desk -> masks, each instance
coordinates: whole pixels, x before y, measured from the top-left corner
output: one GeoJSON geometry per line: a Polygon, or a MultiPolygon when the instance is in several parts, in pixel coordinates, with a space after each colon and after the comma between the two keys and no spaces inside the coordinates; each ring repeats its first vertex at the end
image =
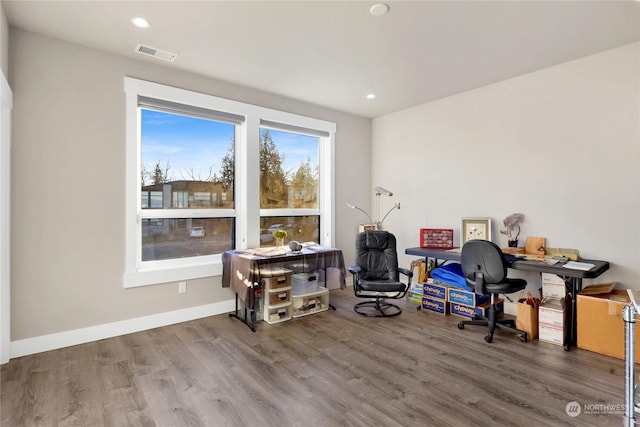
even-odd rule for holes
{"type": "MultiPolygon", "coordinates": [[[[530,260],[519,260],[509,263],[509,268],[516,270],[555,274],[563,278],[567,289],[567,294],[570,302],[569,341],[565,346],[565,350],[569,350],[571,346],[576,345],[576,309],[577,293],[582,290],[582,280],[596,278],[609,269],[609,263],[604,261],[580,259],[580,261],[590,263],[596,265],[587,271],[566,268],[562,267],[564,263],[558,263],[554,265],[549,265],[540,261],[530,260]]],[[[405,250],[406,254],[435,259],[437,264],[437,260],[461,262],[461,253],[458,251],[451,251],[439,249],[429,249],[417,247],[415,248],[409,248],[405,250]]]]}
{"type": "Polygon", "coordinates": [[[340,286],[343,290],[346,286],[346,273],[342,251],[340,249],[318,246],[312,249],[306,248],[299,252],[288,252],[282,255],[272,256],[257,256],[250,250],[232,250],[222,253],[223,272],[222,287],[232,287],[236,294],[236,300],[235,313],[230,313],[231,317],[237,318],[245,323],[255,332],[253,325],[247,321],[247,309],[255,309],[255,290],[260,288],[263,278],[270,277],[269,272],[273,266],[289,269],[296,273],[321,270],[324,276],[324,282],[326,287],[328,269],[336,269],[339,274],[340,286]],[[238,299],[243,302],[244,310],[244,318],[238,316],[238,299]]]}

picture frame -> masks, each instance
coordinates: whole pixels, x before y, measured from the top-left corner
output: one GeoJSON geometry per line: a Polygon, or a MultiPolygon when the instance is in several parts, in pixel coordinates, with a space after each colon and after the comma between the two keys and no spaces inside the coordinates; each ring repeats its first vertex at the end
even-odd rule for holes
{"type": "Polygon", "coordinates": [[[492,223],[491,218],[481,217],[466,217],[461,219],[460,240],[460,247],[462,247],[467,241],[476,239],[487,240],[491,241],[492,237],[491,229],[492,223]]]}

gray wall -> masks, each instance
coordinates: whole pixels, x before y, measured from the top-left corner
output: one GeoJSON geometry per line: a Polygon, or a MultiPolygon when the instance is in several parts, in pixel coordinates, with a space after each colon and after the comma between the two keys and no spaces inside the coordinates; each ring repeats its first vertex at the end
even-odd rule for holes
{"type": "MultiPolygon", "coordinates": [[[[396,233],[401,247],[418,246],[420,227],[453,228],[458,241],[461,217],[489,217],[493,219],[494,241],[506,247],[506,236],[499,234],[503,218],[516,211],[526,214],[521,236],[545,236],[549,247],[576,248],[585,258],[610,260],[612,269],[594,282],[619,282],[619,288],[640,288],[640,44],[636,43],[374,119],[372,150],[372,182],[387,186],[396,192],[394,198],[402,203],[402,210],[389,217],[386,227],[396,233]]],[[[540,285],[540,277],[529,276],[533,289],[540,285]]],[[[404,256],[401,263],[407,265],[413,257],[404,256]]]]}
{"type": "Polygon", "coordinates": [[[353,240],[359,219],[345,204],[357,194],[365,207],[369,208],[371,120],[183,72],[145,60],[137,61],[11,28],[10,83],[14,94],[12,176],[12,341],[40,336],[232,299],[231,291],[221,288],[219,277],[189,281],[189,293],[178,295],[176,283],[128,289],[122,287],[124,264],[125,118],[123,80],[125,75],[330,121],[337,122],[336,149],[336,246],[344,249],[346,262],[353,259],[353,240]]]}
{"type": "MultiPolygon", "coordinates": [[[[619,287],[640,287],[640,125],[639,44],[630,45],[375,119],[370,120],[160,66],[153,62],[134,60],[11,29],[7,71],[14,95],[12,173],[12,341],[231,299],[230,291],[221,289],[219,277],[190,281],[188,294],[178,295],[175,283],[123,290],[124,250],[124,106],[123,77],[127,75],[326,120],[337,122],[336,153],[336,245],[344,250],[346,263],[353,261],[353,236],[362,216],[344,205],[348,201],[370,210],[373,203],[371,187],[379,185],[395,191],[392,199],[382,198],[382,213],[396,201],[403,205],[385,221],[385,228],[397,234],[400,248],[418,246],[418,230],[422,227],[454,228],[458,239],[461,216],[491,217],[494,221],[494,241],[507,244],[498,232],[501,220],[510,213],[523,212],[526,216],[522,235],[547,236],[549,246],[578,248],[584,256],[612,261],[612,270],[596,281],[619,281],[619,287]]],[[[407,266],[413,257],[402,255],[400,263],[407,266]]],[[[536,287],[538,277],[526,277],[536,287]]],[[[3,32],[0,48],[7,42],[3,32]]]]}

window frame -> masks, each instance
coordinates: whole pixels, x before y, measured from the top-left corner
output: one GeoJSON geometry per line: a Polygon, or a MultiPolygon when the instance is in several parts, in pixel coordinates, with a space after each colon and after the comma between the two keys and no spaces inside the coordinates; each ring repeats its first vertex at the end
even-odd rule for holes
{"type": "Polygon", "coordinates": [[[315,130],[323,134],[319,139],[319,209],[277,209],[277,215],[297,216],[307,214],[320,215],[321,244],[331,247],[334,241],[335,144],[336,123],[280,111],[126,76],[124,80],[126,125],[125,224],[125,270],[123,276],[123,286],[127,288],[222,275],[221,254],[165,260],[141,262],[142,246],[140,229],[143,218],[152,216],[156,218],[181,218],[188,212],[187,217],[235,217],[235,238],[236,250],[260,246],[260,217],[270,215],[274,210],[260,210],[259,135],[261,122],[267,121],[295,128],[315,130]],[[140,179],[140,152],[141,146],[139,97],[146,97],[224,112],[245,117],[244,123],[236,125],[234,209],[216,209],[213,216],[210,209],[144,209],[149,212],[142,215],[140,179]]]}

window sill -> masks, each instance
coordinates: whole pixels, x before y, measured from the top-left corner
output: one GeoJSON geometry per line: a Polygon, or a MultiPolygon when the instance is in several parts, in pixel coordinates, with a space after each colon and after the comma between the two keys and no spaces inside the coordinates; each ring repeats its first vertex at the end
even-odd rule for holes
{"type": "Polygon", "coordinates": [[[130,288],[160,284],[207,277],[218,276],[222,275],[222,264],[219,259],[218,261],[210,263],[168,268],[140,269],[136,271],[124,272],[123,279],[124,288],[130,288]]]}

